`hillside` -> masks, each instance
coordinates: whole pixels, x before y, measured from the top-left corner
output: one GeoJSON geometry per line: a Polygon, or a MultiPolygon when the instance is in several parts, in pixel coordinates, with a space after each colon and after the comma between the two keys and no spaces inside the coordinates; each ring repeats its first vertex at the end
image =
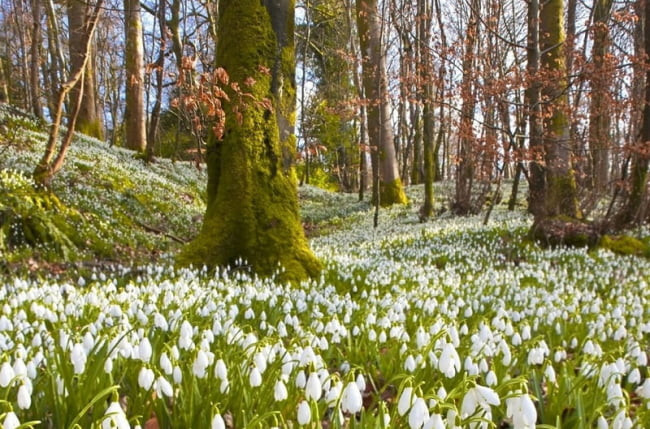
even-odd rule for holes
{"type": "Polygon", "coordinates": [[[76,140],[66,166],[53,184],[54,195],[35,189],[26,175],[37,160],[45,134],[38,123],[4,112],[1,121],[0,200],[3,225],[19,222],[45,226],[58,245],[30,248],[11,235],[12,228],[3,226],[3,249],[0,328],[0,393],[6,400],[0,420],[5,427],[18,420],[30,427],[54,427],[271,428],[493,428],[650,427],[650,273],[650,262],[643,257],[617,255],[605,249],[565,248],[544,249],[525,239],[531,220],[523,211],[508,212],[500,203],[486,226],[482,216],[454,217],[443,211],[451,185],[436,185],[438,218],[425,224],[418,221],[420,187],[409,188],[410,205],[381,210],[379,228],[372,228],[372,209],[353,195],[334,194],[311,187],[300,188],[304,222],[311,234],[311,247],[326,266],[319,278],[294,285],[253,277],[244,265],[209,273],[204,270],[173,270],[169,258],[180,243],[193,235],[200,223],[204,174],[191,165],[162,160],[147,166],[128,152],[85,137],[76,140]],[[61,275],[65,268],[81,267],[74,277],[61,275]],[[79,264],[62,264],[65,256],[79,264]],[[133,263],[137,272],[126,275],[133,263]]]}

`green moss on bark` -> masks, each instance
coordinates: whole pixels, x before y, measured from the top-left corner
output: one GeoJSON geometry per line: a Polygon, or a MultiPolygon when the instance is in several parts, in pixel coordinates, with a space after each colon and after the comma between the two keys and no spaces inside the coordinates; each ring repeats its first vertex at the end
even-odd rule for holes
{"type": "Polygon", "coordinates": [[[236,264],[240,259],[245,260],[256,274],[272,275],[280,265],[284,268],[282,279],[297,280],[315,276],[322,266],[309,249],[300,221],[296,185],[290,170],[282,167],[283,147],[291,141],[292,137],[281,138],[279,125],[283,120],[291,126],[294,114],[285,97],[294,97],[293,76],[281,76],[283,91],[278,98],[272,91],[272,76],[259,71],[259,65],[273,70],[278,54],[277,41],[267,9],[259,0],[227,0],[220,3],[219,50],[218,62],[229,74],[232,82],[241,82],[252,76],[257,82],[250,90],[255,99],[272,98],[275,107],[273,113],[253,104],[244,107],[242,121],[237,120],[230,107],[226,107],[226,129],[223,141],[211,141],[208,150],[208,206],[202,229],[198,237],[183,250],[177,260],[180,265],[205,265],[212,267],[236,264]]]}
{"type": "Polygon", "coordinates": [[[562,215],[578,219],[582,218],[579,208],[577,196],[577,187],[573,171],[570,169],[566,176],[554,175],[547,176],[547,184],[546,203],[548,214],[552,216],[562,215]]]}
{"type": "Polygon", "coordinates": [[[395,204],[406,204],[408,200],[405,193],[400,178],[390,182],[380,182],[380,202],[381,206],[389,206],[395,204]]]}

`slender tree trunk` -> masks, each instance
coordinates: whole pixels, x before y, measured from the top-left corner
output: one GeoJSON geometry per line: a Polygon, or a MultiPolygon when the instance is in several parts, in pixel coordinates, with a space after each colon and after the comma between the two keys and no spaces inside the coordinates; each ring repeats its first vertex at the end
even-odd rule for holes
{"type": "Polygon", "coordinates": [[[421,103],[423,107],[423,129],[424,169],[424,202],[420,212],[420,220],[424,221],[432,216],[434,200],[433,185],[435,178],[434,151],[435,139],[434,125],[433,86],[433,76],[431,72],[433,67],[433,61],[431,60],[430,47],[432,16],[431,6],[428,0],[417,0],[419,26],[418,55],[419,63],[417,68],[419,76],[418,80],[421,87],[417,93],[421,94],[421,103]]]}
{"type": "Polygon", "coordinates": [[[475,162],[474,154],[475,148],[475,138],[473,129],[476,101],[474,92],[475,52],[478,39],[478,15],[480,11],[480,0],[472,0],[470,5],[471,9],[466,31],[462,68],[463,72],[463,79],[461,85],[461,95],[462,99],[461,116],[459,135],[459,151],[456,184],[456,192],[453,210],[456,214],[465,215],[472,211],[471,195],[472,187],[472,182],[474,178],[475,162]]]}
{"type": "Polygon", "coordinates": [[[565,58],[563,51],[565,36],[563,23],[564,9],[564,0],[550,0],[545,2],[541,10],[540,21],[540,47],[543,54],[541,58],[541,67],[550,80],[542,89],[542,96],[546,105],[547,111],[544,122],[544,144],[546,167],[546,180],[547,186],[545,198],[545,216],[553,217],[560,215],[576,218],[580,217],[578,206],[576,183],[572,163],[572,148],[570,138],[570,122],[566,110],[568,104],[567,87],[567,76],[565,58]]]}
{"type": "Polygon", "coordinates": [[[80,132],[99,139],[103,139],[103,129],[102,118],[98,114],[98,106],[96,98],[95,73],[92,58],[94,54],[92,49],[87,53],[82,50],[86,48],[83,42],[85,37],[84,32],[87,26],[87,15],[89,7],[83,0],[67,0],[67,9],[70,32],[69,42],[70,64],[72,69],[76,70],[81,63],[85,64],[86,70],[84,71],[83,88],[74,87],[71,91],[71,99],[74,100],[78,98],[78,93],[82,93],[80,108],[76,123],[76,130],[80,132]]]}
{"type": "Polygon", "coordinates": [[[546,189],[546,181],[544,165],[543,126],[542,120],[540,72],[540,46],[539,35],[540,5],[539,0],[529,0],[528,17],[527,58],[528,87],[526,94],[526,103],[528,107],[529,129],[529,146],[531,159],[530,166],[528,210],[536,217],[544,216],[544,204],[546,189]]]}
{"type": "MultiPolygon", "coordinates": [[[[165,19],[166,13],[166,1],[161,1],[158,5],[158,20],[160,35],[160,43],[159,52],[155,66],[156,73],[155,102],[151,113],[147,135],[147,140],[145,158],[150,162],[153,158],[155,144],[157,140],[160,117],[162,106],[163,78],[165,59],[165,49],[167,37],[167,27],[165,19]]],[[[182,69],[178,69],[178,73],[182,73],[182,69]]],[[[180,127],[180,123],[176,126],[180,127]]]]}
{"type": "Polygon", "coordinates": [[[9,82],[7,78],[8,74],[5,69],[8,63],[4,58],[0,56],[0,103],[9,103],[10,101],[9,82]]]}
{"type": "Polygon", "coordinates": [[[146,121],[144,105],[144,51],[139,0],[124,0],[125,16],[126,50],[125,54],[126,72],[126,108],[125,112],[126,132],[126,147],[139,152],[144,152],[147,144],[146,131],[146,121]]]}
{"type": "Polygon", "coordinates": [[[41,99],[40,80],[41,47],[42,43],[42,32],[41,28],[42,9],[40,0],[31,0],[33,24],[31,46],[31,69],[30,76],[32,111],[35,116],[39,118],[43,118],[43,107],[41,99]]]}
{"type": "Polygon", "coordinates": [[[368,132],[374,160],[373,171],[374,180],[378,185],[378,191],[373,190],[373,198],[383,206],[406,203],[406,198],[399,175],[394,143],[393,133],[390,115],[390,98],[389,100],[385,60],[382,44],[382,27],[381,18],[378,13],[377,0],[357,0],[357,23],[359,34],[361,50],[364,57],[362,65],[363,69],[363,82],[368,103],[368,132]]]}
{"type": "Polygon", "coordinates": [[[251,77],[257,82],[251,89],[255,99],[272,99],[273,111],[254,104],[246,107],[239,122],[231,107],[226,106],[226,127],[223,140],[218,142],[213,136],[208,143],[207,160],[208,172],[207,209],[202,229],[197,239],[184,249],[178,260],[181,265],[233,266],[245,261],[259,274],[269,275],[278,270],[279,263],[285,270],[280,277],[296,280],[317,274],[321,266],[309,249],[300,222],[296,186],[291,173],[283,168],[283,146],[296,140],[291,134],[296,100],[294,45],[294,0],[222,0],[220,4],[218,32],[218,64],[228,72],[231,82],[242,82],[251,77]]]}
{"type": "Polygon", "coordinates": [[[611,83],[614,77],[614,71],[612,65],[607,59],[609,48],[611,42],[608,23],[613,0],[596,0],[594,6],[592,58],[593,69],[590,75],[591,95],[591,101],[589,113],[589,144],[592,164],[591,169],[593,190],[599,194],[605,192],[609,179],[609,166],[611,111],[612,98],[611,93],[611,83]]]}

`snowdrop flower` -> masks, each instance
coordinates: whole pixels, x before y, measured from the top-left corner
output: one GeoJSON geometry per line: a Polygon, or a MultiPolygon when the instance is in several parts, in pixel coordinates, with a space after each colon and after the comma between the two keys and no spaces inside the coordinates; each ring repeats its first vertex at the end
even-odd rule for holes
{"type": "Polygon", "coordinates": [[[300,370],[297,375],[296,377],[295,384],[297,388],[302,389],[306,386],[306,376],[304,371],[300,370]]]}
{"type": "Polygon", "coordinates": [[[16,415],[13,411],[9,411],[5,416],[4,420],[2,425],[3,429],[14,429],[18,428],[21,424],[16,415]]]}
{"type": "Polygon", "coordinates": [[[409,372],[414,372],[416,368],[416,364],[415,360],[412,355],[409,355],[406,360],[404,364],[404,369],[409,372]]]}
{"type": "Polygon", "coordinates": [[[306,384],[305,389],[305,395],[307,400],[313,399],[314,401],[318,401],[322,394],[322,386],[319,378],[317,373],[312,372],[309,377],[306,384]]]}
{"type": "Polygon", "coordinates": [[[636,393],[641,397],[645,399],[650,399],[650,378],[646,378],[643,384],[641,385],[636,389],[636,393]]]}
{"type": "Polygon", "coordinates": [[[415,398],[413,392],[413,388],[409,386],[404,389],[400,397],[398,404],[398,412],[400,416],[404,416],[411,407],[414,402],[415,398]]]}
{"type": "Polygon", "coordinates": [[[411,429],[420,429],[429,418],[429,410],[423,398],[417,398],[413,404],[410,411],[408,421],[411,429]]]}
{"type": "Polygon", "coordinates": [[[198,352],[193,364],[193,374],[201,379],[205,377],[207,368],[209,364],[209,359],[207,355],[201,348],[198,352]]]}
{"type": "Polygon", "coordinates": [[[112,402],[106,410],[104,419],[102,421],[102,429],[130,429],[130,425],[122,408],[119,402],[112,402]]]}
{"type": "Polygon", "coordinates": [[[303,400],[299,404],[297,412],[297,420],[300,426],[308,424],[311,420],[311,412],[310,407],[307,401],[303,400]]]}
{"type": "Polygon", "coordinates": [[[617,414],[614,419],[612,423],[612,429],[632,429],[633,423],[630,418],[626,416],[625,409],[621,409],[617,414]]]}
{"type": "Polygon", "coordinates": [[[498,381],[497,378],[496,373],[495,375],[494,371],[490,370],[486,376],[485,379],[487,386],[492,386],[496,385],[498,381]]]}
{"type": "Polygon", "coordinates": [[[640,383],[641,379],[641,375],[639,369],[635,368],[628,374],[627,381],[632,384],[636,384],[640,383]]]}
{"type": "Polygon", "coordinates": [[[180,336],[178,341],[178,345],[181,349],[186,350],[190,349],[194,346],[193,339],[193,328],[191,324],[185,320],[181,325],[180,332],[180,336]]]}
{"type": "Polygon", "coordinates": [[[0,387],[6,388],[11,383],[15,376],[14,371],[12,367],[8,362],[4,362],[0,370],[0,387]]]}
{"type": "Polygon", "coordinates": [[[163,395],[168,397],[172,397],[174,393],[172,386],[166,378],[161,375],[157,378],[154,386],[157,394],[159,397],[163,395]]]}
{"type": "Polygon", "coordinates": [[[152,386],[155,378],[155,374],[151,369],[146,367],[142,367],[139,373],[138,378],[138,383],[141,388],[148,391],[152,386]]]}
{"type": "Polygon", "coordinates": [[[218,359],[215,365],[215,368],[214,373],[216,378],[223,381],[223,380],[227,380],[227,369],[225,363],[222,359],[218,359]]]}
{"type": "Polygon", "coordinates": [[[166,352],[163,352],[160,357],[159,361],[161,370],[167,375],[171,375],[173,371],[173,365],[166,352]]]}
{"type": "Polygon", "coordinates": [[[253,387],[257,387],[261,385],[262,383],[262,379],[261,374],[257,367],[255,366],[254,365],[250,371],[249,378],[249,382],[252,388],[253,387]]]}
{"type": "Polygon", "coordinates": [[[343,388],[341,381],[337,380],[330,388],[327,392],[326,397],[326,402],[328,407],[334,407],[336,403],[341,395],[341,392],[343,388]]]}
{"type": "Polygon", "coordinates": [[[215,414],[211,422],[211,429],[226,429],[225,421],[224,420],[220,414],[215,414]]]}
{"type": "Polygon", "coordinates": [[[546,378],[547,382],[552,383],[552,384],[556,383],[556,374],[554,369],[552,365],[548,364],[550,365],[547,365],[544,371],[544,374],[546,378]]]}
{"type": "MultiPolygon", "coordinates": [[[[488,421],[492,417],[490,405],[500,405],[499,398],[495,391],[490,388],[478,385],[477,386],[468,390],[463,399],[461,407],[461,417],[465,419],[478,413],[479,415],[485,417],[488,421]]],[[[474,423],[470,425],[471,429],[478,428],[476,427],[486,429],[488,424],[484,422],[478,425],[474,423]]]]}
{"type": "Polygon", "coordinates": [[[528,394],[517,396],[506,399],[507,410],[506,411],[508,417],[512,418],[514,427],[514,429],[534,429],[537,421],[537,412],[533,402],[528,394]]]}
{"type": "Polygon", "coordinates": [[[439,414],[433,413],[429,418],[423,425],[423,429],[446,429],[446,427],[441,415],[439,414]]]}
{"type": "Polygon", "coordinates": [[[286,400],[288,396],[288,393],[285,385],[283,381],[282,380],[278,380],[275,384],[274,389],[274,399],[278,402],[286,400]]]}
{"type": "Polygon", "coordinates": [[[150,342],[148,338],[146,336],[140,343],[138,347],[138,353],[139,357],[143,362],[148,363],[151,358],[152,354],[152,347],[150,342]]]}
{"type": "Polygon", "coordinates": [[[84,371],[87,358],[85,351],[82,344],[76,343],[73,347],[70,353],[70,358],[72,363],[74,367],[74,374],[80,374],[84,371]]]}
{"type": "Polygon", "coordinates": [[[443,347],[438,363],[438,369],[448,378],[453,378],[456,374],[461,368],[461,364],[459,356],[454,346],[450,343],[446,343],[443,347]]]}
{"type": "Polygon", "coordinates": [[[365,392],[366,388],[366,384],[364,376],[360,373],[359,373],[356,378],[356,383],[358,388],[360,392],[365,392]]]}
{"type": "Polygon", "coordinates": [[[31,389],[24,383],[19,389],[17,395],[17,402],[20,409],[26,409],[30,408],[31,404],[31,389]]]}
{"type": "Polygon", "coordinates": [[[173,380],[175,384],[180,384],[182,381],[182,372],[179,366],[175,366],[173,370],[173,380]]]}
{"type": "Polygon", "coordinates": [[[607,421],[602,415],[598,417],[597,424],[597,429],[609,429],[609,426],[607,421]]]}
{"type": "Polygon", "coordinates": [[[341,408],[343,412],[346,412],[354,415],[362,409],[363,403],[362,396],[360,391],[356,382],[349,382],[346,386],[343,392],[341,399],[341,408]]]}

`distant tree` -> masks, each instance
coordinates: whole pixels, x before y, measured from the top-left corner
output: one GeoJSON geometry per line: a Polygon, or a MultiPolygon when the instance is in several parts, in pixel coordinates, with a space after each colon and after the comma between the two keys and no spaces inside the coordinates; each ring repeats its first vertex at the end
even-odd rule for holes
{"type": "Polygon", "coordinates": [[[373,163],[373,200],[384,206],[395,204],[403,204],[407,201],[399,174],[394,142],[394,137],[390,114],[390,101],[388,89],[384,48],[382,44],[383,26],[382,19],[379,14],[377,0],[357,0],[356,4],[357,14],[357,23],[362,54],[363,82],[367,104],[368,133],[373,163]]]}
{"type": "Polygon", "coordinates": [[[146,146],[146,120],[144,108],[144,50],[142,32],[142,24],[140,14],[140,0],[124,0],[125,18],[125,32],[126,36],[125,43],[126,85],[126,108],[125,112],[126,134],[126,147],[143,153],[146,146]]]}
{"type": "Polygon", "coordinates": [[[69,30],[69,44],[70,66],[73,71],[77,69],[82,62],[86,67],[82,81],[83,87],[74,87],[71,91],[71,99],[80,98],[81,103],[75,129],[90,136],[102,139],[104,134],[102,117],[99,112],[96,94],[95,73],[92,59],[93,55],[92,44],[89,52],[84,52],[85,46],[84,40],[86,33],[91,6],[84,0],[67,0],[67,10],[69,30]]]}
{"type": "Polygon", "coordinates": [[[318,274],[320,264],[309,249],[301,226],[298,208],[296,184],[292,178],[292,172],[283,165],[283,149],[295,142],[293,134],[296,88],[294,80],[294,1],[220,0],[218,35],[218,65],[227,71],[230,79],[221,78],[221,82],[230,82],[226,92],[233,101],[237,96],[237,88],[249,84],[252,97],[258,100],[270,99],[272,106],[254,103],[243,106],[232,105],[225,109],[225,121],[222,141],[213,135],[208,143],[207,156],[208,178],[206,215],[199,236],[182,251],[178,258],[180,265],[207,265],[211,267],[233,265],[240,259],[247,261],[255,272],[265,275],[272,274],[281,264],[286,270],[284,277],[288,279],[301,279],[318,274]]]}

